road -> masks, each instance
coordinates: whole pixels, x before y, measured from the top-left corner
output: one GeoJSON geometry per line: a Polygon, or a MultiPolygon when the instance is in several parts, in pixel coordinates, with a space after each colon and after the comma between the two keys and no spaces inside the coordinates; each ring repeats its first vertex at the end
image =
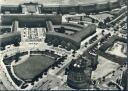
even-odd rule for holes
{"type": "MultiPolygon", "coordinates": [[[[121,67],[123,68],[119,67],[119,68],[115,71],[114,76],[112,71],[110,75],[111,75],[109,78],[109,74],[106,78],[105,81],[101,81],[97,86],[102,89],[105,88],[108,89],[104,86],[108,86],[106,85],[110,82],[114,82],[115,84],[117,79],[121,79],[122,75],[122,74],[124,71],[125,69],[126,71],[126,67],[121,67]]],[[[104,90],[105,90],[106,89],[104,89],[104,90]]]]}

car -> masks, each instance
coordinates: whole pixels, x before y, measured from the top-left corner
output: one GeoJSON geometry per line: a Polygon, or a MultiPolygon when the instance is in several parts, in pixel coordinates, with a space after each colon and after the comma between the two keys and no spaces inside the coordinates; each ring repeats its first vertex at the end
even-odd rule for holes
{"type": "Polygon", "coordinates": [[[122,28],[123,30],[127,30],[127,26],[123,26],[122,28]]]}
{"type": "Polygon", "coordinates": [[[71,12],[68,14],[73,15],[77,14],[75,13],[77,12],[71,12]]]}

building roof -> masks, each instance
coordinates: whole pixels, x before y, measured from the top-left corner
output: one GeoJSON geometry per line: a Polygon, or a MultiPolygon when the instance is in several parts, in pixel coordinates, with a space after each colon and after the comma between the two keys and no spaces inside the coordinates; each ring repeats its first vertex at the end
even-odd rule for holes
{"type": "Polygon", "coordinates": [[[86,64],[87,60],[81,57],[77,59],[71,61],[71,63],[69,67],[69,69],[71,69],[75,71],[80,71],[80,69],[85,70],[86,68],[86,64]]]}
{"type": "Polygon", "coordinates": [[[102,21],[108,17],[111,17],[109,18],[113,17],[113,15],[106,13],[100,13],[102,14],[90,15],[90,17],[99,21],[102,21]]]}
{"type": "Polygon", "coordinates": [[[15,32],[13,33],[9,33],[1,35],[0,36],[0,43],[1,43],[10,39],[11,38],[15,37],[16,36],[20,36],[20,33],[19,32],[15,32]]]}
{"type": "MultiPolygon", "coordinates": [[[[88,4],[95,3],[106,2],[110,1],[111,2],[115,2],[118,0],[59,0],[59,3],[58,0],[31,0],[31,2],[36,2],[37,4],[37,2],[42,4],[46,4],[57,5],[66,5],[79,4],[88,4]]],[[[8,4],[6,5],[13,4],[11,5],[15,4],[19,4],[27,2],[30,2],[30,0],[2,0],[1,3],[2,4],[8,4]]]]}
{"type": "Polygon", "coordinates": [[[35,13],[37,10],[35,5],[27,5],[27,11],[31,13],[35,13]]]}
{"type": "Polygon", "coordinates": [[[1,18],[2,24],[13,24],[11,23],[15,20],[19,20],[17,21],[25,23],[26,21],[28,23],[32,23],[45,22],[46,20],[50,20],[55,24],[60,24],[61,23],[62,15],[47,14],[41,14],[35,15],[31,15],[17,14],[8,14],[10,15],[4,14],[6,15],[2,15],[1,18]]]}
{"type": "Polygon", "coordinates": [[[80,42],[84,39],[88,37],[96,32],[96,26],[93,24],[92,24],[88,25],[88,26],[83,28],[82,31],[78,32],[71,37],[76,40],[78,42],[80,42]]]}
{"type": "Polygon", "coordinates": [[[99,49],[103,51],[107,50],[110,46],[112,46],[115,41],[118,37],[117,36],[113,36],[107,40],[99,49]]]}
{"type": "Polygon", "coordinates": [[[18,5],[2,5],[1,8],[11,8],[9,7],[14,8],[18,8],[20,6],[18,5]]]}
{"type": "Polygon", "coordinates": [[[83,25],[82,25],[74,23],[70,23],[64,22],[66,23],[62,23],[62,25],[74,27],[79,28],[83,28],[85,26],[83,25]]]}
{"type": "Polygon", "coordinates": [[[47,34],[53,36],[57,36],[63,38],[68,39],[73,42],[77,44],[75,45],[80,45],[80,42],[84,39],[88,37],[94,33],[96,32],[96,26],[94,25],[88,25],[87,27],[83,27],[83,29],[81,31],[77,32],[75,33],[77,34],[71,35],[67,35],[63,33],[59,33],[54,31],[48,31],[47,34]]]}
{"type": "Polygon", "coordinates": [[[46,36],[48,35],[55,36],[58,38],[62,38],[66,40],[71,42],[77,46],[79,46],[80,42],[77,42],[75,39],[68,35],[62,33],[54,32],[48,32],[46,36]]]}
{"type": "Polygon", "coordinates": [[[108,39],[99,49],[99,50],[104,51],[105,51],[111,46],[116,42],[114,41],[119,41],[127,43],[127,39],[125,39],[115,35],[114,35],[108,39]]]}

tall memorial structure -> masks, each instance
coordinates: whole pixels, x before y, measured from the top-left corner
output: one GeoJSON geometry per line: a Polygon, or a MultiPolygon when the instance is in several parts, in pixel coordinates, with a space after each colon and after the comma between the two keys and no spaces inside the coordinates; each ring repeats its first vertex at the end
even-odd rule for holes
{"type": "Polygon", "coordinates": [[[72,60],[68,68],[67,77],[67,82],[68,86],[74,89],[89,89],[91,84],[92,84],[91,77],[92,72],[92,68],[93,68],[91,64],[91,60],[88,59],[84,57],[81,56],[77,59],[72,60]]]}

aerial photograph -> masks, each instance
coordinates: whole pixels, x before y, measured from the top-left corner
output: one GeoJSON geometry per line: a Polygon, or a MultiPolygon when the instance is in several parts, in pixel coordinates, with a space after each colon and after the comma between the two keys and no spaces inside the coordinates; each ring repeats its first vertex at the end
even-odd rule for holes
{"type": "Polygon", "coordinates": [[[124,91],[128,90],[128,62],[127,58],[128,54],[127,43],[127,14],[128,16],[127,8],[128,0],[0,0],[0,91],[17,90],[15,91],[22,90],[81,90],[107,90],[124,90],[124,91]]]}

